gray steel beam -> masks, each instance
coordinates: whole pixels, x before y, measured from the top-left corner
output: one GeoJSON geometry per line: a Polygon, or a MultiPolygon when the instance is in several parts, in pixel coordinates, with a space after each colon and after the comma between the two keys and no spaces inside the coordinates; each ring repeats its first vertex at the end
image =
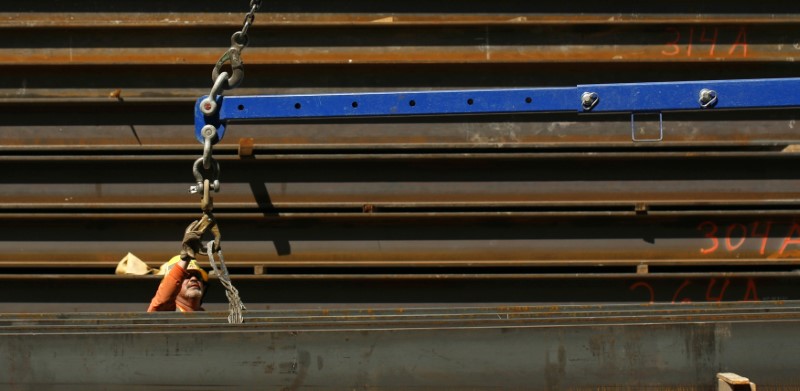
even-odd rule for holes
{"type": "MultiPolygon", "coordinates": [[[[636,389],[714,389],[716,373],[738,371],[763,387],[799,387],[796,328],[800,325],[800,314],[794,302],[727,305],[611,306],[497,308],[436,310],[396,310],[333,313],[322,311],[293,313],[301,323],[286,321],[291,311],[248,314],[244,326],[223,325],[225,313],[155,314],[147,324],[119,328],[107,325],[50,327],[36,324],[36,319],[18,320],[22,326],[0,327],[0,385],[24,389],[46,386],[52,389],[150,387],[164,389],[177,386],[222,388],[255,387],[274,389],[509,389],[594,389],[605,387],[636,389]],[[191,322],[196,316],[216,320],[213,325],[191,322]]],[[[149,315],[122,314],[105,318],[134,321],[147,319],[149,315]]],[[[70,323],[69,315],[60,315],[61,322],[70,323]]]]}

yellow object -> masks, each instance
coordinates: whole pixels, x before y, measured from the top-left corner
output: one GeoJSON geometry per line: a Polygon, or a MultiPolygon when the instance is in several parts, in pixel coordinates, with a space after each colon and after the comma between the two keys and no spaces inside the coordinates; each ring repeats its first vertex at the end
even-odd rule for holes
{"type": "MultiPolygon", "coordinates": [[[[180,256],[176,255],[167,262],[161,265],[157,275],[166,275],[172,268],[175,264],[181,260],[180,256]]],[[[204,282],[208,282],[209,277],[207,272],[201,268],[195,260],[191,260],[187,267],[187,271],[194,270],[198,270],[204,282]]]]}
{"type": "Polygon", "coordinates": [[[115,274],[120,275],[145,275],[150,274],[155,272],[156,270],[151,268],[144,262],[133,254],[129,252],[118,264],[116,269],[115,274]]]}

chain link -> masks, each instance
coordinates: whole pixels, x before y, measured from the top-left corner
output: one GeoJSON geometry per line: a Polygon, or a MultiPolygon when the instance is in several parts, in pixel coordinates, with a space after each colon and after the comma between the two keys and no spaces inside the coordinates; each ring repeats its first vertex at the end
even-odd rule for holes
{"type": "Polygon", "coordinates": [[[246,15],[244,20],[242,29],[240,30],[242,37],[246,42],[239,42],[246,46],[247,44],[248,37],[247,33],[250,27],[252,26],[255,19],[255,12],[259,10],[261,6],[261,0],[251,0],[250,5],[251,9],[246,15]]]}
{"type": "MultiPolygon", "coordinates": [[[[212,71],[212,81],[216,84],[220,75],[222,74],[222,68],[226,63],[230,63],[231,69],[231,74],[224,80],[223,89],[227,90],[235,88],[240,84],[244,77],[244,65],[241,59],[241,52],[246,48],[249,43],[249,38],[248,33],[255,20],[255,13],[261,8],[261,0],[250,0],[250,11],[245,15],[241,30],[234,33],[231,37],[231,46],[220,58],[215,65],[212,71]]],[[[207,115],[214,114],[213,113],[204,113],[207,115]]]]}
{"type": "MultiPolygon", "coordinates": [[[[203,156],[197,159],[193,166],[193,172],[197,185],[190,187],[190,194],[201,194],[201,209],[204,217],[190,225],[190,229],[197,230],[199,236],[210,230],[214,233],[214,240],[207,243],[207,250],[206,254],[213,269],[219,280],[225,289],[229,304],[229,324],[239,324],[243,322],[242,310],[247,310],[242,303],[237,290],[232,284],[221,252],[219,227],[212,215],[213,203],[212,191],[218,192],[220,187],[219,178],[219,164],[212,156],[212,147],[218,140],[216,127],[212,125],[206,125],[201,131],[204,141],[203,156]],[[214,252],[219,256],[219,269],[214,258],[214,252]]],[[[241,58],[241,52],[249,43],[248,33],[254,22],[256,12],[261,8],[261,0],[250,0],[250,9],[245,16],[241,30],[234,33],[231,37],[231,46],[217,61],[212,71],[212,77],[213,85],[209,94],[200,104],[200,111],[207,116],[212,116],[216,114],[219,108],[218,99],[225,91],[238,87],[244,76],[244,67],[241,58]],[[230,73],[222,71],[223,66],[229,63],[231,68],[230,73]]]]}

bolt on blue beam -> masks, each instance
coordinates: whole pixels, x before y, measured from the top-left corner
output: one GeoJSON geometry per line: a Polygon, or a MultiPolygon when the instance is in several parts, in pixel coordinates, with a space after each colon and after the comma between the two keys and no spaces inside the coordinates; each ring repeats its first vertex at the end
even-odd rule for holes
{"type": "Polygon", "coordinates": [[[227,122],[249,120],[353,117],[488,114],[551,112],[603,113],[624,112],[630,113],[699,110],[771,108],[800,107],[800,78],[764,79],[581,85],[575,87],[546,88],[401,92],[336,94],[280,95],[216,97],[219,109],[214,116],[204,116],[198,107],[205,97],[199,98],[195,111],[195,131],[198,141],[203,142],[201,130],[207,124],[217,127],[218,140],[223,139],[227,122]],[[589,106],[584,98],[587,92],[597,97],[589,106]],[[712,100],[703,102],[700,92],[704,91],[712,100]]]}

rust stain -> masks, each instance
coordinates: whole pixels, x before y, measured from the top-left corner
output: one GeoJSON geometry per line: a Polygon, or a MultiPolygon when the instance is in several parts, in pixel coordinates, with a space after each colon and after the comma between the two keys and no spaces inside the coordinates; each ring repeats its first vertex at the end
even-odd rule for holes
{"type": "Polygon", "coordinates": [[[555,360],[551,363],[550,353],[550,349],[545,349],[545,381],[547,390],[557,390],[562,388],[562,384],[567,376],[566,366],[567,366],[566,350],[563,344],[560,343],[557,350],[557,354],[555,360]]]}

